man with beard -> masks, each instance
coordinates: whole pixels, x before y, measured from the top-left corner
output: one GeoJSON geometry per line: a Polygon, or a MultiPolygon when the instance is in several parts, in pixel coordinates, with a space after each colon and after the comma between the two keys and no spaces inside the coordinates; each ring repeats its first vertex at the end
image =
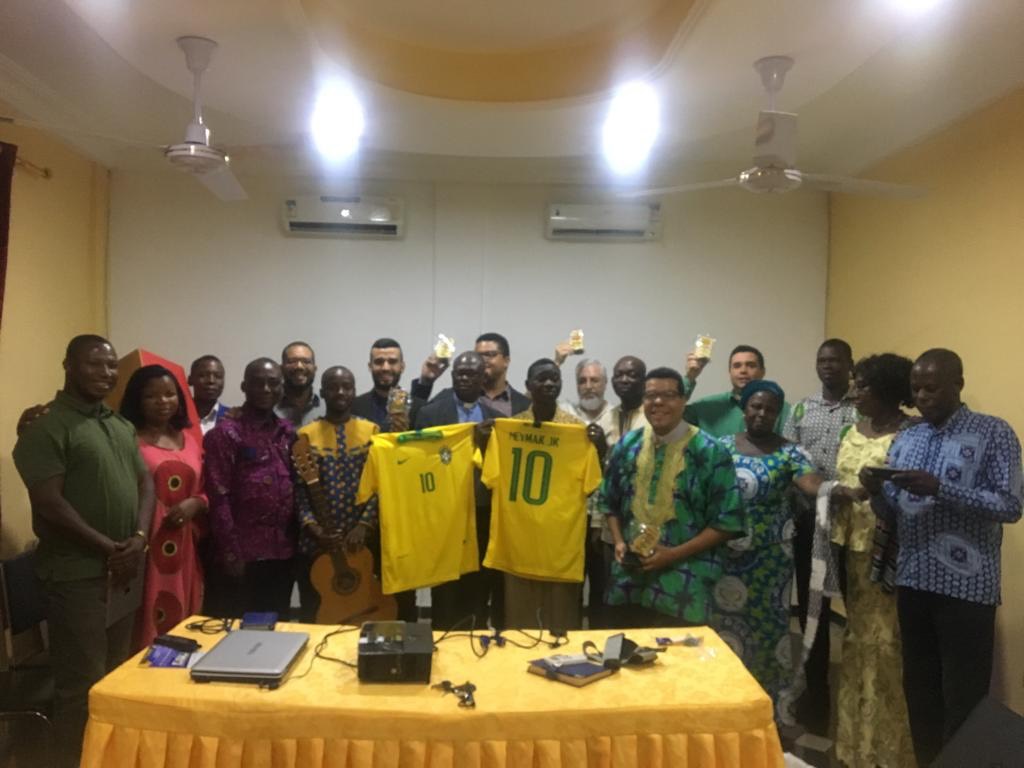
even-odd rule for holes
{"type": "Polygon", "coordinates": [[[313,422],[324,415],[324,406],[320,398],[313,390],[317,368],[313,349],[304,341],[293,341],[281,351],[281,369],[284,380],[283,395],[275,410],[277,416],[290,422],[295,429],[313,422]]]}
{"type": "Polygon", "coordinates": [[[483,358],[485,365],[482,402],[506,417],[524,410],[530,406],[530,399],[510,386],[507,380],[507,371],[510,364],[510,348],[507,338],[497,333],[489,332],[480,335],[476,340],[475,351],[483,358]]]}
{"type": "Polygon", "coordinates": [[[577,399],[575,403],[566,402],[561,406],[585,424],[598,423],[607,432],[612,428],[612,405],[604,398],[608,382],[607,372],[603,364],[594,359],[583,359],[576,365],[575,372],[577,391],[577,399]]]}
{"type": "MultiPolygon", "coordinates": [[[[564,403],[563,408],[577,417],[582,423],[600,425],[612,445],[617,438],[617,426],[613,407],[605,398],[607,383],[607,371],[599,361],[584,358],[576,366],[577,403],[564,403]]],[[[597,509],[597,495],[592,493],[587,502],[589,525],[585,558],[585,574],[588,586],[587,591],[588,617],[590,628],[607,627],[603,611],[604,593],[607,583],[607,575],[611,560],[610,532],[608,545],[602,541],[604,518],[597,509]]],[[[557,354],[555,362],[560,362],[557,354]]]]}
{"type": "MultiPolygon", "coordinates": [[[[729,358],[730,391],[708,396],[689,404],[683,418],[716,438],[744,431],[745,426],[743,411],[739,404],[740,392],[749,381],[763,379],[766,371],[763,355],[757,348],[747,345],[739,345],[731,351],[729,358]]],[[[687,387],[687,398],[691,395],[697,379],[706,364],[707,359],[697,359],[691,354],[687,362],[687,374],[684,383],[687,387]]],[[[780,433],[789,415],[790,406],[784,402],[775,430],[780,433]]]]}
{"type": "Polygon", "coordinates": [[[371,345],[368,367],[373,381],[373,389],[356,397],[352,407],[352,414],[373,422],[384,432],[405,430],[414,423],[416,414],[430,396],[434,382],[448,366],[448,361],[437,357],[432,353],[423,364],[419,378],[414,380],[410,388],[408,408],[408,424],[395,425],[401,428],[393,431],[389,409],[389,400],[392,390],[398,386],[406,365],[400,344],[392,338],[380,338],[371,345]]]}
{"type": "MultiPolygon", "coordinates": [[[[485,363],[477,352],[464,352],[455,359],[451,372],[453,387],[440,392],[431,402],[420,409],[414,425],[417,430],[459,423],[473,422],[478,423],[477,442],[483,448],[490,433],[490,421],[502,415],[481,402],[485,363]]],[[[462,575],[458,580],[433,587],[431,591],[432,624],[439,629],[449,629],[456,623],[472,615],[473,627],[485,630],[489,621],[496,630],[504,627],[503,605],[504,601],[502,572],[481,566],[479,571],[462,575]]],[[[491,494],[480,481],[480,472],[475,470],[476,529],[479,552],[482,556],[486,549],[490,534],[491,494]]]]}
{"type": "Polygon", "coordinates": [[[224,389],[225,377],[224,367],[220,359],[213,355],[203,355],[192,362],[187,382],[192,389],[193,399],[200,421],[200,426],[203,436],[214,427],[216,422],[230,409],[219,401],[224,389]]]}
{"type": "Polygon", "coordinates": [[[259,358],[247,364],[241,388],[246,398],[243,405],[225,415],[204,439],[206,483],[215,569],[208,576],[207,611],[208,615],[236,617],[247,611],[274,611],[283,617],[288,615],[293,581],[292,561],[295,551],[296,531],[290,451],[295,434],[289,422],[274,415],[284,387],[280,365],[268,358],[259,358]]]}
{"type": "Polygon", "coordinates": [[[129,583],[143,566],[155,500],[152,478],[138,450],[134,426],[102,403],[117,385],[118,359],[113,346],[101,336],[83,335],[71,339],[64,360],[65,382],[46,412],[25,426],[12,455],[29,495],[34,533],[39,537],[34,564],[47,598],[46,610],[55,687],[54,716],[62,764],[77,765],[87,714],[88,689],[128,657],[135,611],[117,617],[108,614],[111,589],[129,583]]]}
{"type": "Polygon", "coordinates": [[[378,432],[377,426],[370,421],[350,415],[355,395],[355,380],[351,370],[337,365],[324,371],[321,378],[320,397],[326,408],[325,416],[299,429],[299,435],[306,435],[317,458],[320,486],[327,501],[330,527],[326,530],[314,514],[309,494],[303,489],[296,493],[296,506],[301,527],[296,569],[299,588],[302,621],[314,623],[321,599],[310,581],[310,568],[317,555],[345,545],[361,547],[367,530],[375,529],[377,524],[376,502],[373,498],[366,505],[356,506],[355,499],[360,477],[367,458],[372,436],[378,432]]]}

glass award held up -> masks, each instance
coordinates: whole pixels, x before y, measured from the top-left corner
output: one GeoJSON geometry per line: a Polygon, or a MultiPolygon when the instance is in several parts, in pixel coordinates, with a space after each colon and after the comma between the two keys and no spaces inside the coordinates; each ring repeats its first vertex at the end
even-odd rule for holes
{"type": "Polygon", "coordinates": [[[712,354],[714,344],[716,339],[706,335],[698,335],[695,340],[693,351],[694,357],[710,359],[712,354]]]}
{"type": "Polygon", "coordinates": [[[623,558],[623,566],[632,569],[641,569],[641,558],[646,557],[652,554],[661,537],[661,531],[659,526],[640,522],[634,519],[627,528],[626,541],[628,549],[623,558]]]}
{"type": "Polygon", "coordinates": [[[569,335],[569,344],[573,354],[575,355],[584,353],[584,333],[582,329],[573,329],[569,335]]]}
{"type": "Polygon", "coordinates": [[[387,409],[390,426],[390,431],[395,432],[407,431],[409,428],[409,409],[411,404],[409,401],[408,393],[396,386],[389,391],[387,405],[387,409]]]}
{"type": "Polygon", "coordinates": [[[434,347],[434,355],[440,360],[448,360],[454,355],[455,349],[455,343],[453,339],[439,332],[437,341],[434,347]]]}

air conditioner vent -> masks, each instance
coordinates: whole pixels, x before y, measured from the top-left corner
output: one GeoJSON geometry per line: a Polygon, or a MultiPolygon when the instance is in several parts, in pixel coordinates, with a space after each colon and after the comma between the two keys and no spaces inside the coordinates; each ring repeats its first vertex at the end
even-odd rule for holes
{"type": "Polygon", "coordinates": [[[404,233],[404,202],[397,198],[353,196],[323,196],[298,197],[285,200],[282,209],[282,221],[286,233],[294,235],[393,239],[402,237],[404,233]]]}
{"type": "Polygon", "coordinates": [[[661,217],[660,203],[616,203],[612,204],[549,204],[547,209],[546,236],[550,240],[628,242],[640,242],[658,240],[661,235],[661,217]]]}

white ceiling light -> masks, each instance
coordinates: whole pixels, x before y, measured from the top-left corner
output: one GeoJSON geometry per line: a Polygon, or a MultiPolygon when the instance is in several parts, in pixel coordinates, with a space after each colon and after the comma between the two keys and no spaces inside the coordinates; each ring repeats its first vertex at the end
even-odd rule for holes
{"type": "Polygon", "coordinates": [[[915,16],[929,12],[939,5],[944,0],[890,0],[896,8],[898,10],[908,15],[915,16]]]}
{"type": "Polygon", "coordinates": [[[342,160],[355,152],[363,132],[365,123],[362,107],[351,90],[341,85],[332,84],[322,88],[317,98],[310,125],[315,145],[323,157],[332,161],[342,160]]]}
{"type": "Polygon", "coordinates": [[[613,98],[603,128],[603,149],[606,160],[613,171],[619,174],[627,174],[642,168],[658,134],[660,125],[660,110],[657,96],[653,88],[646,83],[634,82],[621,87],[613,98]]]}

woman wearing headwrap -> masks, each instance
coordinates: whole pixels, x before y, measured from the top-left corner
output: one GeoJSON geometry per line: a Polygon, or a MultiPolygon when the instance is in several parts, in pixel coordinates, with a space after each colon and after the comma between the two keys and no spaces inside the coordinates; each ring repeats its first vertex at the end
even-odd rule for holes
{"type": "Polygon", "coordinates": [[[135,425],[140,452],[154,479],[157,503],[148,535],[149,553],[147,557],[143,601],[136,628],[136,648],[146,647],[159,634],[166,633],[186,617],[200,612],[203,595],[203,574],[198,555],[197,543],[206,530],[207,497],[202,489],[202,448],[190,432],[184,392],[171,372],[159,364],[138,368],[128,381],[120,406],[120,413],[135,425]]]}
{"type": "Polygon", "coordinates": [[[880,354],[861,359],[854,368],[853,398],[862,419],[843,434],[838,453],[837,476],[842,485],[831,494],[835,510],[832,526],[832,541],[845,547],[847,585],[844,597],[847,615],[840,669],[837,711],[836,757],[845,765],[856,768],[880,766],[884,768],[915,764],[908,714],[902,683],[901,643],[893,584],[896,542],[888,525],[872,512],[867,492],[858,479],[863,468],[884,466],[895,435],[912,421],[900,407],[911,403],[910,375],[912,360],[893,354],[880,354]]]}
{"type": "Polygon", "coordinates": [[[794,525],[786,491],[794,483],[804,494],[815,495],[822,482],[809,455],[799,446],[786,440],[773,430],[785,397],[783,390],[774,381],[754,380],[743,388],[740,398],[746,431],[719,439],[732,456],[747,515],[747,536],[729,542],[722,576],[714,587],[715,615],[713,626],[740,657],[748,669],[772,698],[777,721],[787,705],[782,699],[793,678],[791,643],[789,629],[790,588],[793,576],[792,543],[794,525]]]}

